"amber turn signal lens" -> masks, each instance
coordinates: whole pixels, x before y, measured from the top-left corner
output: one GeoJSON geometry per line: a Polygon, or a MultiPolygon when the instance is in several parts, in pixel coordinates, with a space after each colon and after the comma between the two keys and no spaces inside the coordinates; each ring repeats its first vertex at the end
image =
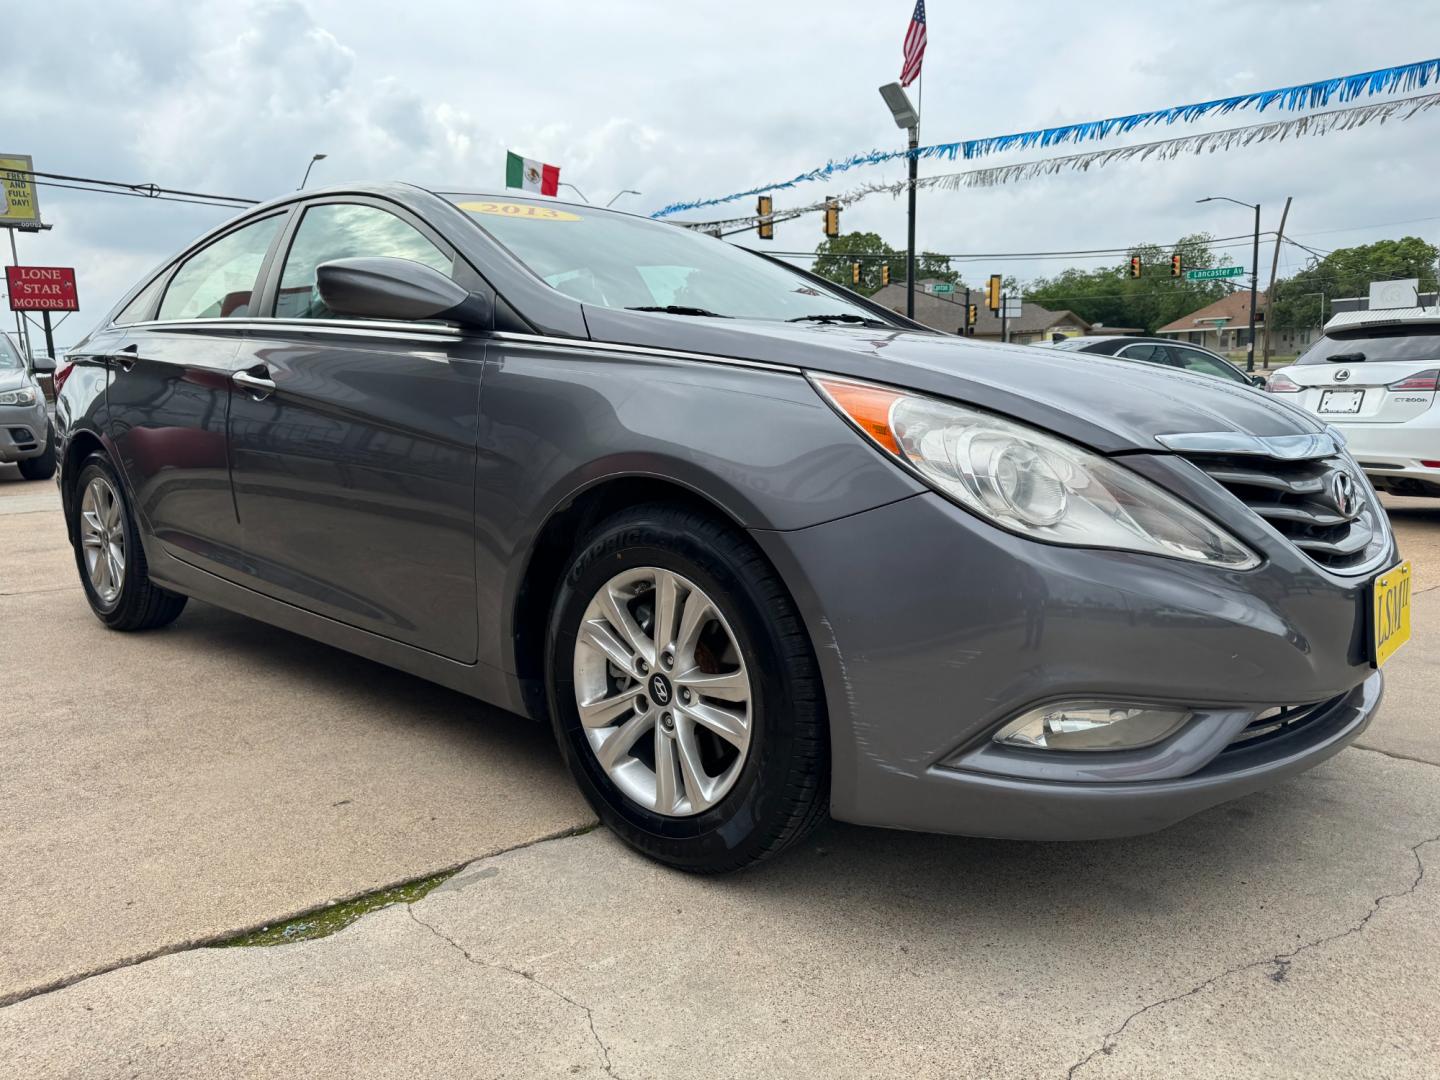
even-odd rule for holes
{"type": "Polygon", "coordinates": [[[901,450],[890,427],[889,418],[891,407],[903,394],[880,387],[818,378],[816,382],[837,406],[863,431],[891,453],[901,457],[901,450]]]}

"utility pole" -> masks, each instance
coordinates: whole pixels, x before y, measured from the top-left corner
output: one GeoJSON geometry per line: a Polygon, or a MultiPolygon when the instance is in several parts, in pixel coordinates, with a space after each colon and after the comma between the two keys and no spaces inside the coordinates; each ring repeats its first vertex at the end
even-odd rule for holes
{"type": "Polygon", "coordinates": [[[1008,343],[1008,296],[1001,295],[1001,331],[1002,343],[1008,343]]]}
{"type": "Polygon", "coordinates": [[[1267,310],[1264,329],[1264,342],[1262,364],[1268,372],[1271,356],[1271,330],[1275,306],[1275,297],[1274,293],[1278,269],[1278,259],[1286,222],[1293,197],[1287,196],[1276,234],[1271,273],[1267,290],[1267,310]]]}

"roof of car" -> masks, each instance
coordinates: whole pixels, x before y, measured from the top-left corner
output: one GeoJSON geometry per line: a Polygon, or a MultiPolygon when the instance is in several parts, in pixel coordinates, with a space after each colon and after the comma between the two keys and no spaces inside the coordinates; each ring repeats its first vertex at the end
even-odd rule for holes
{"type": "Polygon", "coordinates": [[[1415,307],[1407,308],[1340,312],[1332,316],[1325,325],[1324,332],[1361,329],[1369,326],[1440,325],[1440,307],[1415,307]]]}

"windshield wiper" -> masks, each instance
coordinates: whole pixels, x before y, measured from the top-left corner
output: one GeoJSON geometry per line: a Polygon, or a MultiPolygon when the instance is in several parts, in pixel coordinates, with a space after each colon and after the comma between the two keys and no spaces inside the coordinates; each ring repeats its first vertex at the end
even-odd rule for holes
{"type": "Polygon", "coordinates": [[[848,313],[822,313],[789,318],[787,322],[845,323],[879,327],[884,327],[889,325],[878,319],[863,317],[848,313]]]}
{"type": "Polygon", "coordinates": [[[684,316],[730,318],[731,316],[724,315],[705,309],[697,307],[680,305],[664,305],[662,306],[637,306],[627,307],[626,310],[648,312],[658,312],[684,316]]]}

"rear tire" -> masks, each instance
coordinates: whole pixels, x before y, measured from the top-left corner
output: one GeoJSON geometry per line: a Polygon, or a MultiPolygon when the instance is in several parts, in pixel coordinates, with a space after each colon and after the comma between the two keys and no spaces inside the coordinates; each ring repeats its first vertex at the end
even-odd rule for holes
{"type": "Polygon", "coordinates": [[[17,463],[21,476],[27,480],[43,480],[52,478],[56,470],[55,439],[53,427],[47,421],[47,444],[44,453],[36,457],[22,460],[17,463]]]}
{"type": "Polygon", "coordinates": [[[583,537],[564,575],[552,608],[546,654],[550,714],[562,752],[584,795],[604,823],[631,847],[653,859],[692,873],[733,871],[776,854],[807,835],[827,815],[829,779],[827,720],[817,662],[799,614],[778,576],[743,532],[704,514],[673,506],[647,504],[612,516],[583,537]],[[685,616],[691,601],[701,605],[688,624],[685,616]],[[633,750],[605,751],[610,739],[633,750]],[[608,638],[618,619],[628,627],[608,638]],[[596,630],[609,647],[597,649],[596,630]]]}
{"type": "Polygon", "coordinates": [[[151,581],[140,537],[124,493],[124,488],[107,456],[96,451],[85,460],[76,480],[73,546],[80,578],[93,613],[109,628],[126,632],[159,628],[173,622],[184,608],[188,598],[160,588],[151,581]]]}

